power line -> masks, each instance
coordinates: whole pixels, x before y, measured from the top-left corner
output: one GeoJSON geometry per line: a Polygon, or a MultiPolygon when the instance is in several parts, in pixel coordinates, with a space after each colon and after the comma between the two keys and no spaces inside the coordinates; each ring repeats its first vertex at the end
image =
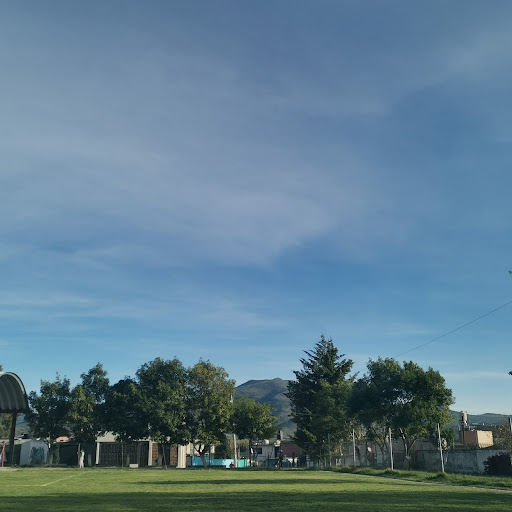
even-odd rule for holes
{"type": "MultiPolygon", "coordinates": [[[[469,325],[478,321],[483,318],[488,316],[497,311],[511,304],[512,304],[512,300],[504,304],[466,323],[457,327],[454,329],[424,343],[402,353],[394,357],[399,357],[406,354],[430,344],[455,332],[469,325]]],[[[512,276],[512,270],[511,273],[512,276]]]]}

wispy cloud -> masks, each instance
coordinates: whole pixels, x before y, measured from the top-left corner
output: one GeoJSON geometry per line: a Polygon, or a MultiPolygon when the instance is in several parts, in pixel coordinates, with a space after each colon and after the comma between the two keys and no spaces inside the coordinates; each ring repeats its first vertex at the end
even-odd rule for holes
{"type": "MultiPolygon", "coordinates": [[[[421,344],[472,317],[477,304],[496,294],[498,278],[488,278],[510,258],[510,178],[507,142],[510,138],[509,5],[427,3],[375,3],[371,10],[358,3],[299,4],[292,9],[263,3],[232,4],[228,15],[210,1],[194,5],[157,2],[143,8],[136,2],[60,6],[48,8],[35,3],[6,6],[0,21],[0,81],[0,234],[0,311],[11,360],[17,361],[14,342],[33,348],[42,340],[86,344],[96,353],[127,354],[125,359],[109,358],[120,374],[133,371],[145,358],[177,351],[227,359],[218,363],[237,368],[244,355],[258,366],[289,374],[292,363],[326,325],[346,353],[363,369],[368,357],[390,356],[421,344]]],[[[448,343],[410,355],[426,366],[436,361],[441,369],[452,348],[448,343]]],[[[461,386],[469,376],[457,372],[451,374],[461,386]]],[[[469,372],[484,384],[486,374],[469,372]]],[[[56,361],[46,361],[53,375],[56,361]]]]}
{"type": "Polygon", "coordinates": [[[429,335],[432,335],[432,331],[423,326],[408,324],[402,324],[397,323],[389,325],[383,327],[383,336],[389,338],[396,338],[413,337],[424,336],[426,340],[429,335]]]}
{"type": "Polygon", "coordinates": [[[466,371],[456,372],[449,371],[443,372],[443,375],[446,380],[457,382],[460,381],[482,381],[486,382],[491,381],[501,381],[510,380],[511,378],[506,371],[502,371],[498,370],[494,371],[486,370],[474,370],[470,371],[466,371]]]}

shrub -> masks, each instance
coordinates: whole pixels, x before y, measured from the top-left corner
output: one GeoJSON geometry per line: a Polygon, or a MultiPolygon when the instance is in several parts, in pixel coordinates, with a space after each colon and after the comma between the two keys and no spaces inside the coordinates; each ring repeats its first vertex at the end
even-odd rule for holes
{"type": "Polygon", "coordinates": [[[508,453],[501,452],[489,457],[484,463],[485,469],[485,473],[489,475],[496,475],[501,476],[508,475],[512,475],[511,457],[508,453]]]}
{"type": "Polygon", "coordinates": [[[430,480],[445,480],[448,478],[446,473],[444,472],[439,472],[427,478],[430,480]]]}

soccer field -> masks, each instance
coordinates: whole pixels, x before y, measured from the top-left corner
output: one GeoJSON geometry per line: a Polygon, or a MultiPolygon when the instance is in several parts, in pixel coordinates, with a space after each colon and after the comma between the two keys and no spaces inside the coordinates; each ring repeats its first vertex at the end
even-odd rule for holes
{"type": "Polygon", "coordinates": [[[316,510],[324,512],[343,510],[351,511],[470,511],[509,512],[512,506],[512,492],[408,481],[378,477],[330,472],[310,471],[153,470],[103,469],[27,469],[0,471],[1,509],[10,512],[42,511],[65,512],[93,511],[97,512],[144,511],[297,511],[316,510]]]}

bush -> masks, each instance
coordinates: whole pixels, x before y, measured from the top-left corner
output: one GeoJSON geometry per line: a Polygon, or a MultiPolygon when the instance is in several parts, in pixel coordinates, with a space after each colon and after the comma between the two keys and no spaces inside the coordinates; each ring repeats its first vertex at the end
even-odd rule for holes
{"type": "Polygon", "coordinates": [[[489,475],[495,475],[499,476],[512,475],[511,456],[507,453],[500,452],[500,453],[494,455],[489,457],[484,463],[485,469],[485,473],[489,475]]]}
{"type": "Polygon", "coordinates": [[[444,472],[437,472],[437,473],[427,478],[430,480],[446,480],[448,477],[446,473],[444,472]]]}

